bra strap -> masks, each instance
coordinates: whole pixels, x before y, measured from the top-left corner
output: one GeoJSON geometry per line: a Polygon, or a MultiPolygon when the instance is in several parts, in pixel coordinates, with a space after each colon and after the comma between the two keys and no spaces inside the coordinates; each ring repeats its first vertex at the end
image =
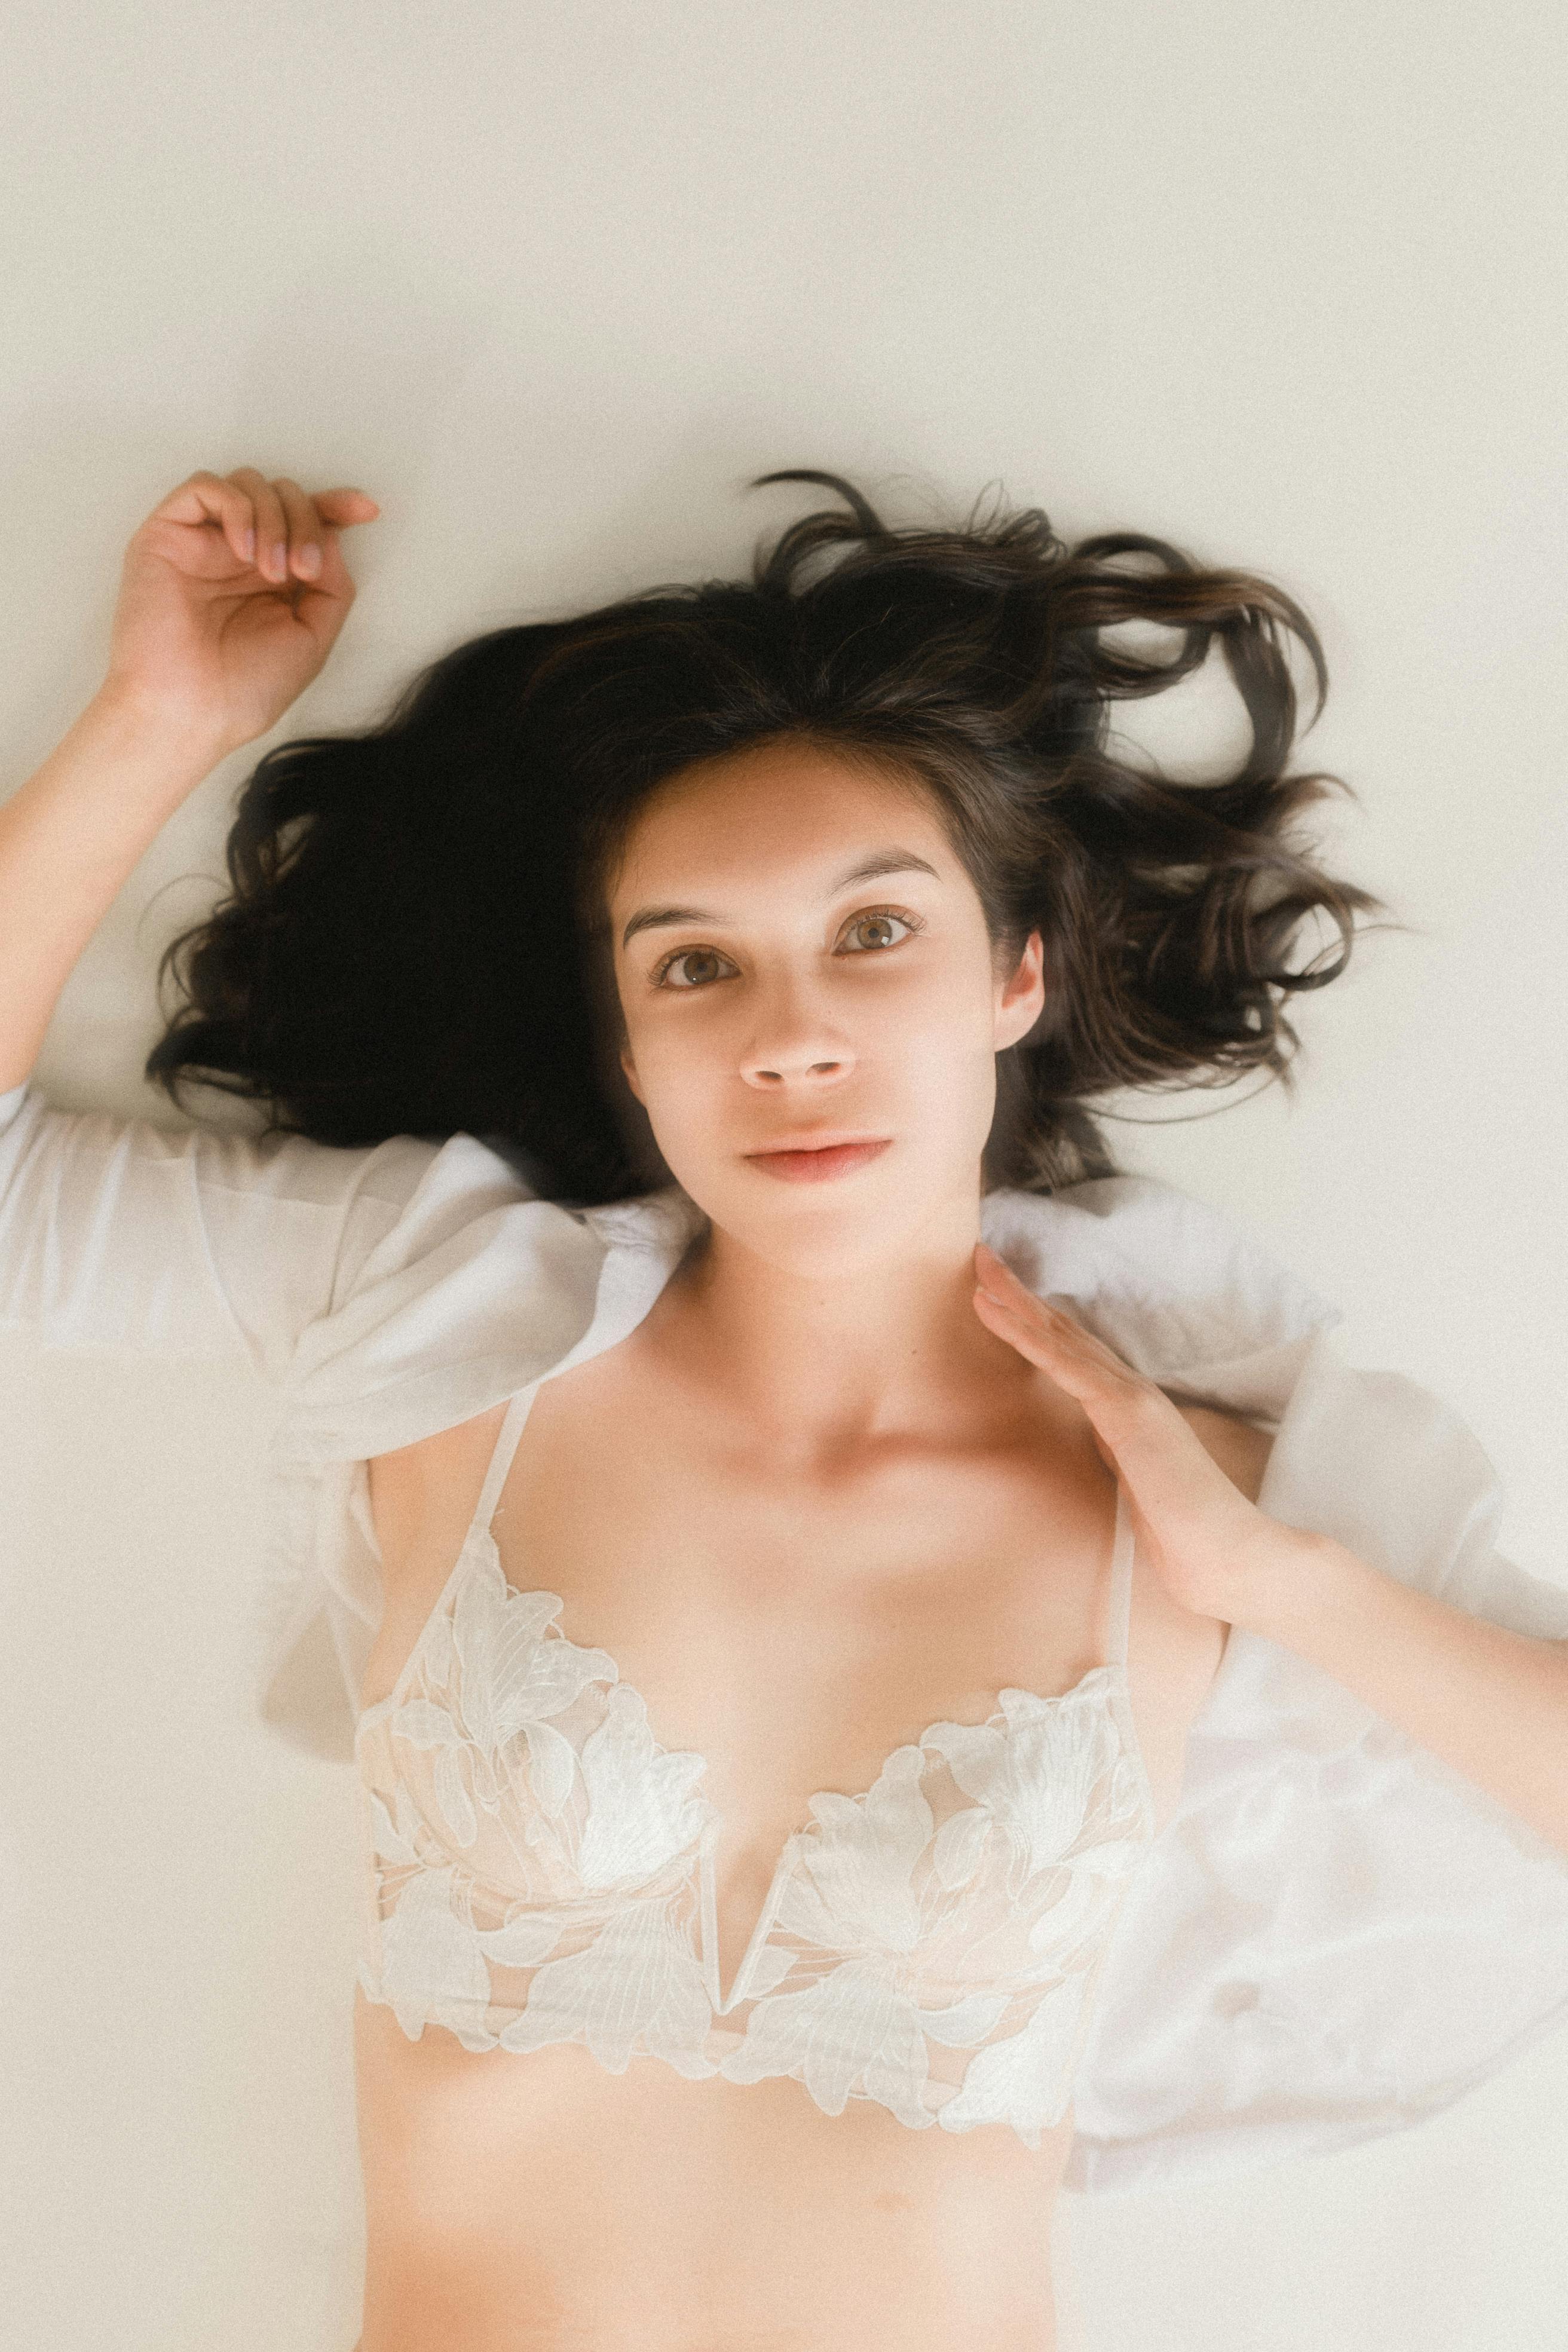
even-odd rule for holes
{"type": "Polygon", "coordinates": [[[1124,1668],[1127,1659],[1134,1541],[1134,1533],[1131,1510],[1124,1485],[1119,1476],[1116,1485],[1116,1514],[1109,1614],[1109,1664],[1124,1668]]]}
{"type": "Polygon", "coordinates": [[[474,1515],[470,1533],[489,1528],[503,1485],[540,1382],[536,1382],[513,1395],[500,1426],[474,1515]]]}

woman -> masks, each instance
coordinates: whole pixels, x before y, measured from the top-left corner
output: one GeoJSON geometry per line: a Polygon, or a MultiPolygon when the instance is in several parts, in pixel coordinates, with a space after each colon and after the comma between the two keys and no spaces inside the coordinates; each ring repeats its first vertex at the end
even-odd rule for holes
{"type": "Polygon", "coordinates": [[[1412,2119],[1562,2016],[1568,1973],[1568,1600],[1496,1559],[1474,1444],[1435,1401],[1334,1365],[1322,1305],[1197,1202],[1114,1170],[1086,1103],[1107,1088],[1288,1072],[1287,995],[1335,976],[1368,897],[1321,873],[1289,827],[1325,780],[1285,774],[1295,712],[1280,632],[1321,653],[1289,597],[1132,533],[1064,549],[1037,513],[952,531],[891,533],[843,482],[846,503],[787,531],[751,582],[673,589],[459,646],[373,731],[276,749],[247,784],[229,848],[233,897],[172,951],[190,1001],[147,1063],[174,1095],[187,1073],[270,1100],[280,1116],[256,1141],[52,1111],[26,1079],[66,972],[159,824],[221,757],[271,726],[327,656],[353,596],[339,540],[375,502],[242,469],[180,484],[131,541],[104,688],[0,818],[0,1306],[56,1339],[249,1359],[281,1386],[278,1543],[260,1680],[279,1722],[310,1640],[330,1630],[352,1711],[367,1861],[355,2053],[369,2229],[363,2350],[772,2344],[987,2352],[1052,2343],[1048,2220],[1057,2187],[1122,2185],[1174,2145],[1332,2146],[1412,2119]],[[1254,721],[1253,752],[1222,785],[1182,787],[1110,755],[1108,707],[1189,673],[1217,635],[1254,721]],[[1435,1991],[1409,1936],[1468,1899],[1456,1829],[1486,1874],[1485,2000],[1457,1968],[1435,1991]],[[1098,635],[1128,619],[1182,629],[1182,654],[1159,667],[1098,635]],[[1338,961],[1296,971],[1289,950],[1314,908],[1341,930],[1338,961]],[[1305,2033],[1276,1997],[1295,1968],[1311,1985],[1305,2033]],[[1408,2019],[1426,2055],[1383,2065],[1408,2019]],[[1385,1942],[1350,1961],[1363,1913],[1385,1942]]]}

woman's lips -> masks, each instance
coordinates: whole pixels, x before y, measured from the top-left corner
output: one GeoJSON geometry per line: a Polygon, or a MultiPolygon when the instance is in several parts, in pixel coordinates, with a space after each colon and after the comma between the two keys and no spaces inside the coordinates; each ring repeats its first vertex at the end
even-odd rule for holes
{"type": "Polygon", "coordinates": [[[863,1142],[818,1149],[773,1151],[745,1155],[750,1165],[784,1181],[813,1182],[831,1179],[871,1160],[889,1146],[890,1137],[863,1142]]]}

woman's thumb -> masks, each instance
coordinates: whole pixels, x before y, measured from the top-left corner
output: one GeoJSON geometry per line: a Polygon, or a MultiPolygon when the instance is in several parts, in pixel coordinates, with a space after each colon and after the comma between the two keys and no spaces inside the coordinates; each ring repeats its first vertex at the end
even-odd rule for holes
{"type": "Polygon", "coordinates": [[[381,511],[377,501],[358,488],[337,488],[315,494],[314,504],[324,520],[339,528],[376,519],[381,511]]]}

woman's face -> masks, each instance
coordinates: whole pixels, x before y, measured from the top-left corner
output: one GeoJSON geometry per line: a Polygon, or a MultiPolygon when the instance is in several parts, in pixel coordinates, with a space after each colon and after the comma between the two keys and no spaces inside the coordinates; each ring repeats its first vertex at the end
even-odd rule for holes
{"type": "Polygon", "coordinates": [[[673,1176],[718,1227],[777,1262],[808,1271],[872,1262],[978,1202],[983,1151],[994,1113],[996,1053],[1027,1033],[1043,1007],[1040,934],[1032,932],[1016,972],[996,978],[980,899],[919,780],[782,740],[703,762],[666,782],[639,814],[608,897],[616,976],[627,1036],[621,1064],[673,1176]],[[847,1136],[880,1140],[846,1166],[823,1159],[795,1161],[802,1176],[769,1172],[767,1147],[847,1136]]]}

